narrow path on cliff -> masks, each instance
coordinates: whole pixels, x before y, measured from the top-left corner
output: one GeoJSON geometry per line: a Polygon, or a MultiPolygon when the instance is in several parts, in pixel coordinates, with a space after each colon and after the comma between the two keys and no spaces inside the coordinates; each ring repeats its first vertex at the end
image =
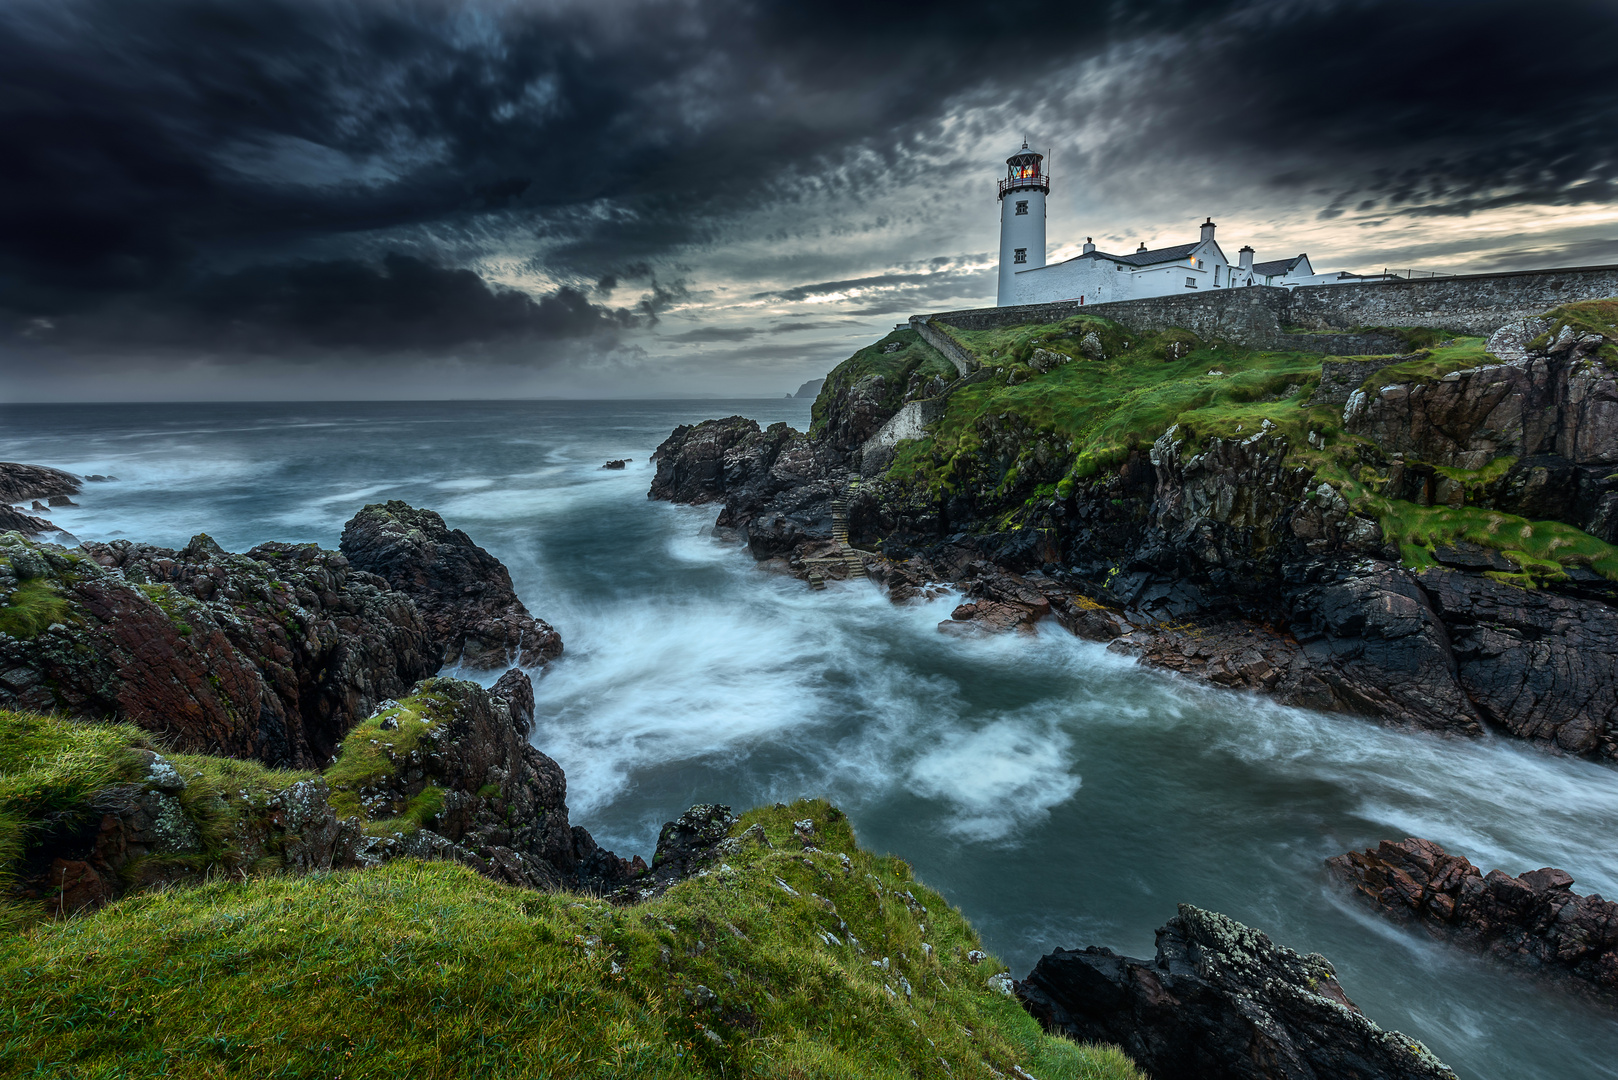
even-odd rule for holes
{"type": "Polygon", "coordinates": [[[1324,873],[1325,857],[1407,835],[1429,837],[1489,868],[1567,868],[1582,890],[1618,896],[1618,772],[1582,761],[1552,758],[1501,740],[1440,740],[1187,686],[1047,627],[1033,637],[959,639],[936,632],[954,598],[895,609],[868,581],[831,582],[823,593],[754,568],[745,550],[703,534],[719,509],[649,503],[647,456],[674,425],[732,412],[805,427],[808,402],[615,402],[0,408],[0,458],[122,477],[121,483],[89,486],[57,523],[89,540],[127,536],[177,546],[204,529],[233,551],[270,539],[336,544],[342,525],[361,504],[395,497],[433,508],[507,563],[523,600],[562,633],[567,651],[538,681],[537,743],[566,768],[572,817],[621,853],[650,853],[658,826],[699,799],[746,805],[824,793],[847,808],[865,844],[899,854],[964,910],[1019,975],[1052,946],[1104,945],[1149,957],[1154,932],[1183,900],[1262,928],[1283,944],[1331,957],[1349,994],[1380,1024],[1418,1036],[1467,1078],[1618,1077],[1618,1021],[1613,1012],[1397,927],[1355,906],[1324,873]],[[600,469],[606,459],[634,458],[625,471],[600,469]]]}

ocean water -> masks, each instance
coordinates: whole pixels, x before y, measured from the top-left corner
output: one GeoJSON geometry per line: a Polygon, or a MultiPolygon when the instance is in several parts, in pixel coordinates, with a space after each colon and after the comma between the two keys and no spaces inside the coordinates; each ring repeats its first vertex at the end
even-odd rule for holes
{"type": "Polygon", "coordinates": [[[621,854],[650,855],[659,825],[695,801],[746,805],[824,795],[847,809],[865,846],[898,854],[962,909],[1019,977],[1049,948],[1101,944],[1149,958],[1155,931],[1182,901],[1221,911],[1296,949],[1328,955],[1350,995],[1378,1024],[1420,1037],[1465,1078],[1618,1078],[1618,1013],[1565,989],[1389,924],[1357,906],[1323,871],[1326,856],[1416,834],[1513,873],[1553,864],[1574,874],[1578,889],[1618,895],[1618,771],[1494,740],[1449,740],[1291,708],[1149,672],[1051,626],[1031,637],[963,639],[937,632],[955,600],[895,608],[869,583],[834,584],[822,593],[755,568],[745,551],[706,534],[718,507],[676,507],[646,499],[650,453],[675,425],[732,413],[805,426],[808,402],[776,401],[283,404],[0,407],[0,458],[118,476],[119,483],[94,484],[52,520],[85,540],[124,536],[178,547],[203,530],[234,551],[271,539],[336,544],[343,524],[363,503],[396,498],[431,507],[505,561],[527,606],[562,632],[567,652],[539,677],[536,744],[566,768],[573,819],[621,854]],[[602,471],[603,460],[628,456],[626,471],[602,471]]]}

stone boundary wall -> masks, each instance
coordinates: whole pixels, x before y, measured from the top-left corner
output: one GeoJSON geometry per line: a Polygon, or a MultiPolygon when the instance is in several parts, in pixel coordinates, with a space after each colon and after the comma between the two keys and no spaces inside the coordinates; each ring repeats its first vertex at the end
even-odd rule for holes
{"type": "Polygon", "coordinates": [[[1618,296],[1618,266],[1588,267],[1458,276],[1438,279],[1386,282],[1354,286],[1304,286],[1293,291],[1288,324],[1313,329],[1349,329],[1361,326],[1427,326],[1486,336],[1510,320],[1536,316],[1563,303],[1618,296]]]}
{"type": "Polygon", "coordinates": [[[1391,334],[1363,331],[1363,327],[1420,326],[1486,336],[1513,319],[1533,316],[1566,302],[1618,296],[1618,265],[1481,274],[1364,284],[1303,286],[1291,290],[1269,286],[1252,286],[1080,306],[1076,301],[964,310],[912,317],[910,324],[961,368],[961,360],[933,340],[946,336],[927,324],[934,321],[965,330],[993,329],[1022,324],[1055,322],[1091,310],[1143,333],[1183,327],[1204,338],[1224,340],[1251,348],[1296,349],[1344,355],[1381,354],[1401,351],[1403,345],[1391,334]]]}
{"type": "Polygon", "coordinates": [[[928,324],[934,316],[913,316],[909,321],[912,328],[916,330],[921,338],[937,350],[954,365],[961,376],[967,376],[979,367],[977,360],[955,340],[939,329],[928,324]]]}

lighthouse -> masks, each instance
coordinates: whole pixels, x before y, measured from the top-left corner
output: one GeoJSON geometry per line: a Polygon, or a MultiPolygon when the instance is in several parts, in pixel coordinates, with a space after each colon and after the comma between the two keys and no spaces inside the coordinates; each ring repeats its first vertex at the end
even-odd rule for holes
{"type": "Polygon", "coordinates": [[[1049,178],[1043,170],[1044,155],[1029,149],[1026,140],[1007,160],[1007,176],[999,181],[998,192],[1001,214],[1001,237],[997,305],[1016,303],[1013,275],[1019,271],[1042,267],[1045,263],[1046,229],[1046,200],[1049,190],[1049,178]]]}

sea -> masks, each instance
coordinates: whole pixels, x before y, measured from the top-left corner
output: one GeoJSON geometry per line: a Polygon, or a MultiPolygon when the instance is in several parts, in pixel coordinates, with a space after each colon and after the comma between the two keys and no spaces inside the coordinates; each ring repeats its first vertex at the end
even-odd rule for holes
{"type": "MultiPolygon", "coordinates": [[[[824,592],[756,567],[744,548],[712,535],[717,506],[676,506],[648,499],[652,451],[676,425],[734,414],[806,427],[809,401],[779,400],[0,405],[0,459],[113,476],[49,516],[81,540],[129,538],[177,548],[202,531],[232,551],[275,539],[336,546],[344,523],[364,504],[395,499],[434,509],[508,565],[521,600],[563,635],[565,654],[535,675],[539,712],[533,742],[566,770],[571,818],[621,855],[651,855],[660,825],[698,801],[750,806],[823,796],[847,810],[865,848],[898,855],[970,918],[989,948],[1020,978],[1049,949],[1103,945],[1132,956],[1153,956],[1155,933],[1183,902],[1226,913],[1300,952],[1325,954],[1350,997],[1378,1024],[1421,1039],[1464,1078],[1618,1078],[1618,1011],[1557,982],[1461,950],[1369,912],[1325,872],[1326,857],[1409,836],[1427,837],[1489,869],[1565,868],[1579,891],[1618,895],[1618,770],[1497,738],[1443,738],[1295,708],[1153,672],[1048,623],[1035,635],[966,638],[937,631],[956,598],[895,606],[871,582],[832,583],[824,592]]],[[[458,673],[488,683],[497,673],[458,673]]]]}

